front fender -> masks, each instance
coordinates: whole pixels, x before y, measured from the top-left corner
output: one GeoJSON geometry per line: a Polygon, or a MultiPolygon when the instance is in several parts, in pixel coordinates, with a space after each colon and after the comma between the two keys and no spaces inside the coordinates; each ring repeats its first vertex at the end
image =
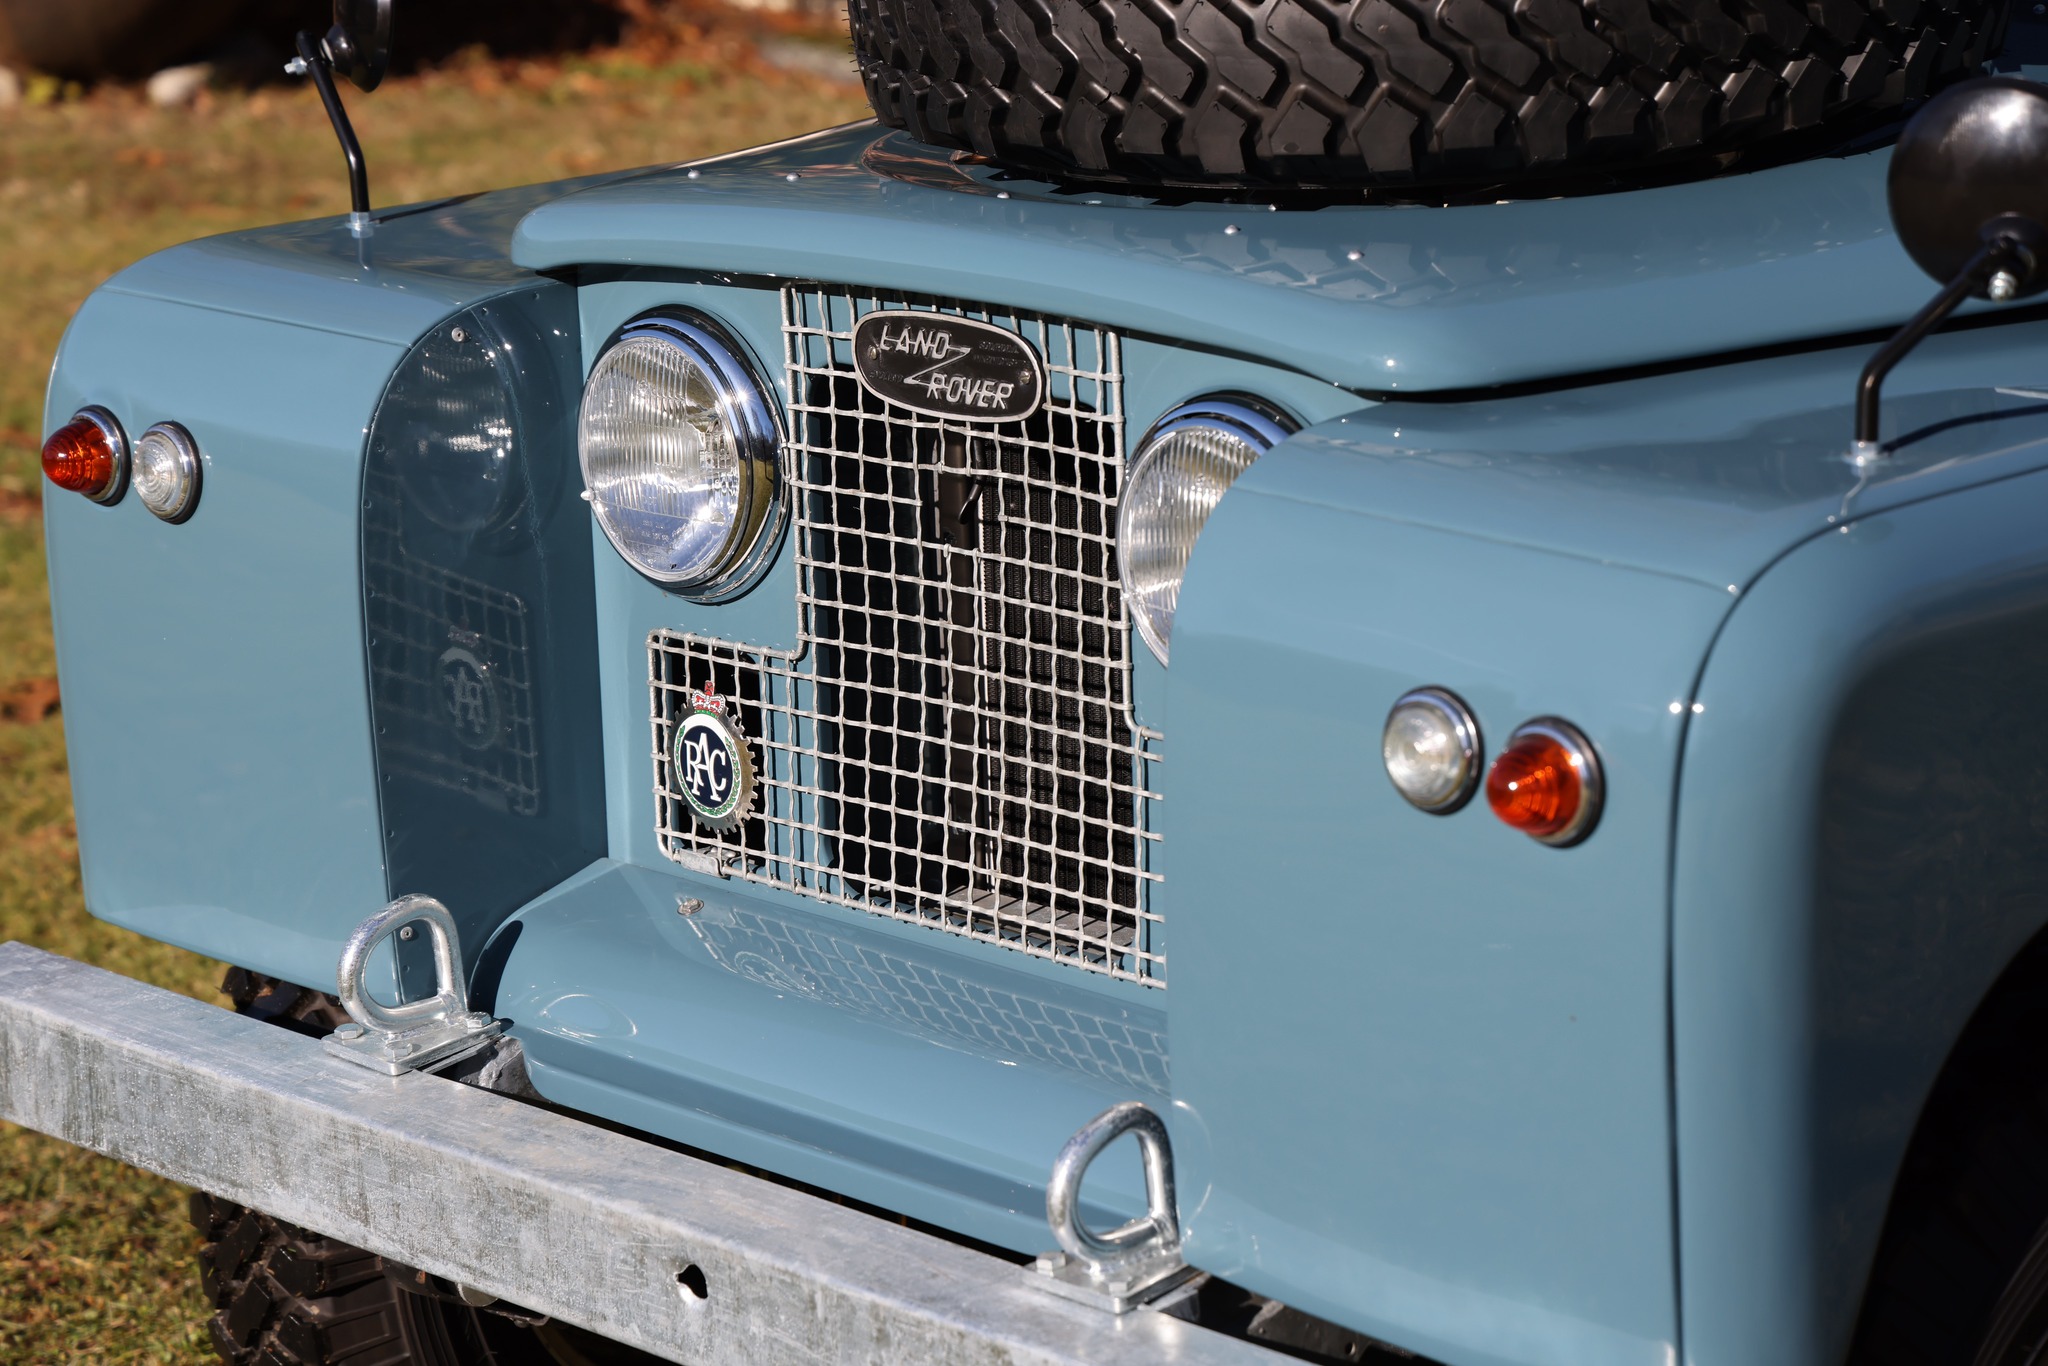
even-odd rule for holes
{"type": "Polygon", "coordinates": [[[1846,1350],[1895,1177],[1927,1094],[1964,1024],[2011,958],[2048,920],[2048,726],[2040,722],[2039,685],[2048,663],[2048,477],[2033,472],[1845,524],[1791,551],[1744,596],[1708,660],[1685,750],[1673,884],[1673,1008],[1687,1359],[1702,1365],[1788,1366],[1839,1361],[1846,1350]]]}

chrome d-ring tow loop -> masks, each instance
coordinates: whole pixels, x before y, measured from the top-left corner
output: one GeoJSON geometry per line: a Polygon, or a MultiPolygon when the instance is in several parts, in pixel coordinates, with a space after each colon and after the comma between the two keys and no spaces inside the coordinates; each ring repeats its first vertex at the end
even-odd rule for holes
{"type": "Polygon", "coordinates": [[[1199,1273],[1182,1258],[1171,1143],[1162,1118],[1142,1102],[1120,1102],[1094,1118],[1066,1142],[1055,1161],[1047,1188],[1047,1219],[1061,1250],[1041,1255],[1028,1271],[1033,1281],[1054,1292],[1120,1314],[1142,1307],[1162,1309],[1192,1294],[1199,1273]],[[1097,1155],[1128,1132],[1140,1145],[1146,1187],[1147,1213],[1114,1229],[1098,1233],[1083,1222],[1078,1208],[1083,1177],[1097,1155]]]}
{"type": "Polygon", "coordinates": [[[468,1008],[466,976],[459,947],[459,932],[451,914],[438,900],[422,894],[397,898],[356,928],[342,950],[337,973],[337,997],[355,1024],[341,1026],[323,1040],[328,1052],[393,1076],[454,1061],[482,1048],[503,1030],[503,1022],[468,1008]],[[369,997],[363,979],[373,952],[385,939],[413,925],[424,925],[431,942],[436,972],[436,993],[428,999],[385,1007],[369,997]]]}

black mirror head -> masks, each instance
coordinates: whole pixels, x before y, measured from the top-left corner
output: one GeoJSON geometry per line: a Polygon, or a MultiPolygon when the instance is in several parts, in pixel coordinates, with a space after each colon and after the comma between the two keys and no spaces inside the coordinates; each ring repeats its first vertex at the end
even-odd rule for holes
{"type": "MultiPolygon", "coordinates": [[[[2048,91],[2048,87],[2008,77],[1986,77],[1959,83],[1933,98],[1909,120],[1892,155],[1888,184],[1890,214],[1901,244],[1921,268],[1944,285],[1953,280],[1988,242],[2004,236],[2015,244],[2011,299],[2048,289],[2048,91]]],[[[1987,282],[1970,291],[1980,297],[1992,297],[1987,282]]]]}
{"type": "Polygon", "coordinates": [[[370,91],[380,84],[387,70],[390,52],[392,0],[333,0],[333,26],[325,36],[324,44],[333,66],[362,91],[370,91]]]}

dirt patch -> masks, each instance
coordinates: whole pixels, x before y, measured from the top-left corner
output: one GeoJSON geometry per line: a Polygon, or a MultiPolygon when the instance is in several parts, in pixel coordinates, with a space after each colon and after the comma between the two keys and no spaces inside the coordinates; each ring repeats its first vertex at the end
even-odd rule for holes
{"type": "Polygon", "coordinates": [[[61,703],[57,678],[52,677],[23,680],[0,690],[0,722],[19,724],[36,724],[60,711],[61,703]]]}

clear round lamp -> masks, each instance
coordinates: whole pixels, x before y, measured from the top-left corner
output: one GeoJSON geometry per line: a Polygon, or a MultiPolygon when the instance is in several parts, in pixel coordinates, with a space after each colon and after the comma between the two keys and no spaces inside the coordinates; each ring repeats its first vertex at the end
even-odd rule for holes
{"type": "Polygon", "coordinates": [[[1142,439],[1121,499],[1118,544],[1119,569],[1127,609],[1142,638],[1162,664],[1167,663],[1181,585],[1192,549],[1210,515],[1240,475],[1292,430],[1291,423],[1265,404],[1235,396],[1186,403],[1168,414],[1142,439]]]}
{"type": "Polygon", "coordinates": [[[661,317],[630,326],[599,359],[587,383],[579,415],[578,446],[586,490],[601,527],[618,552],[646,576],[677,588],[716,594],[744,575],[779,506],[779,436],[765,393],[725,339],[701,321],[661,317]]]}
{"type": "Polygon", "coordinates": [[[1445,815],[1464,805],[1474,792],[1480,773],[1480,737],[1477,722],[1460,698],[1445,689],[1430,687],[1404,694],[1391,708],[1383,732],[1383,761],[1390,780],[1402,797],[1420,810],[1445,815]]]}

